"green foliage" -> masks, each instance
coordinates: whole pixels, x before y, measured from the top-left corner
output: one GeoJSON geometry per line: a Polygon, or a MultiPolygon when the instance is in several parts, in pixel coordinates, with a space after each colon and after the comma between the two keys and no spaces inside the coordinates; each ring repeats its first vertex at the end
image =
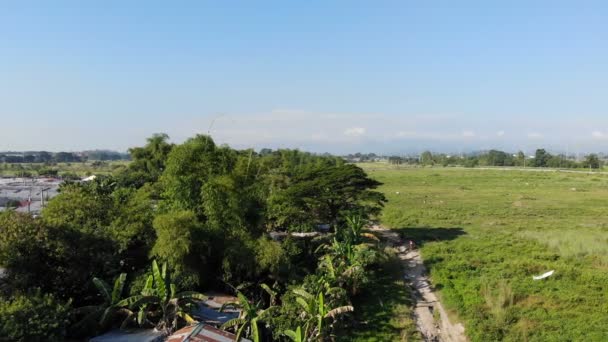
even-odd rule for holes
{"type": "Polygon", "coordinates": [[[38,170],[37,172],[39,176],[48,177],[54,177],[58,175],[58,170],[56,169],[44,167],[39,169],[38,170]]]}
{"type": "Polygon", "coordinates": [[[111,194],[112,205],[112,210],[106,213],[106,215],[113,214],[111,218],[111,223],[107,229],[107,233],[111,239],[117,243],[123,260],[127,260],[132,264],[128,266],[143,266],[131,260],[147,253],[153,244],[156,237],[153,227],[154,211],[154,188],[150,185],[146,185],[136,190],[129,188],[119,188],[111,194]]]}
{"type": "Polygon", "coordinates": [[[41,276],[44,276],[47,271],[45,262],[52,248],[52,243],[49,231],[42,225],[40,221],[33,218],[29,215],[12,212],[2,212],[0,215],[0,265],[6,269],[8,282],[18,289],[25,290],[36,285],[41,276]]]}
{"type": "Polygon", "coordinates": [[[238,318],[230,320],[222,325],[222,329],[233,329],[236,334],[235,340],[239,341],[242,336],[246,335],[251,338],[254,342],[261,342],[261,336],[260,331],[265,318],[277,307],[271,306],[263,310],[260,303],[253,303],[239,291],[237,294],[238,302],[225,304],[220,311],[221,311],[227,306],[232,306],[240,308],[241,312],[238,318]]]}
{"type": "Polygon", "coordinates": [[[587,155],[583,164],[583,166],[592,169],[599,169],[601,165],[601,163],[598,156],[595,154],[589,154],[591,155],[587,155]]]}
{"type": "Polygon", "coordinates": [[[269,217],[274,226],[287,226],[308,224],[329,223],[336,225],[340,224],[342,215],[348,212],[356,211],[366,216],[378,214],[386,200],[383,194],[372,190],[382,184],[370,178],[356,165],[344,165],[314,168],[306,170],[298,174],[285,189],[277,189],[269,199],[269,217]]]}
{"type": "Polygon", "coordinates": [[[154,227],[156,231],[157,239],[151,254],[175,266],[176,275],[180,276],[187,272],[191,272],[196,269],[195,265],[201,261],[200,256],[207,244],[207,241],[198,239],[196,241],[193,237],[201,234],[196,233],[202,228],[194,213],[190,211],[177,211],[157,216],[154,220],[154,227]]]}
{"type": "Polygon", "coordinates": [[[545,149],[537,149],[535,153],[534,163],[533,165],[537,167],[546,167],[548,166],[548,162],[551,156],[547,153],[545,149]]]}
{"type": "Polygon", "coordinates": [[[304,320],[304,328],[303,334],[314,340],[315,339],[323,340],[324,338],[328,337],[334,324],[339,316],[355,310],[351,305],[347,305],[335,307],[325,300],[326,295],[322,292],[314,295],[302,289],[297,289],[292,291],[296,294],[296,302],[301,306],[302,312],[301,316],[304,320]]]}
{"type": "Polygon", "coordinates": [[[420,163],[423,165],[433,165],[434,163],[433,156],[431,152],[429,151],[425,151],[421,154],[420,159],[420,163]]]}
{"type": "Polygon", "coordinates": [[[88,329],[96,330],[98,327],[102,329],[108,327],[115,319],[118,314],[124,315],[122,326],[126,326],[129,322],[133,314],[130,310],[123,308],[124,304],[122,297],[124,290],[125,292],[126,273],[121,273],[115,280],[113,287],[111,287],[104,281],[98,278],[93,278],[93,282],[98,291],[103,303],[98,305],[93,305],[81,307],[74,310],[74,314],[83,318],[72,328],[79,334],[86,333],[88,329]]]}
{"type": "MultiPolygon", "coordinates": [[[[375,189],[382,184],[367,176],[363,170],[336,157],[315,155],[293,150],[265,151],[259,154],[250,149],[241,151],[216,145],[209,136],[198,135],[179,145],[169,144],[166,134],[152,136],[143,147],[131,149],[132,163],[97,162],[51,165],[65,175],[95,173],[98,178],[89,182],[66,182],[37,219],[15,213],[0,213],[0,265],[6,268],[5,291],[15,294],[36,286],[62,299],[73,298],[77,307],[76,316],[81,322],[79,338],[117,326],[151,326],[170,331],[192,320],[188,313],[195,300],[205,298],[196,292],[177,293],[177,289],[224,289],[227,284],[242,284],[236,287],[243,290],[246,283],[274,283],[263,292],[244,292],[257,303],[240,304],[248,313],[234,326],[257,339],[263,339],[272,332],[277,338],[284,330],[297,329],[298,319],[303,313],[292,290],[297,287],[315,294],[318,311],[306,319],[315,321],[314,335],[329,336],[335,329],[330,325],[340,323],[333,308],[350,308],[349,294],[356,294],[367,282],[367,270],[377,257],[372,248],[377,242],[363,230],[367,219],[378,215],[387,199],[375,189]],[[346,225],[344,214],[358,213],[347,228],[337,229],[336,244],[320,264],[317,250],[323,239],[287,239],[281,243],[264,236],[270,230],[313,231],[321,224],[330,224],[337,228],[346,225]],[[276,303],[287,309],[270,310],[262,321],[260,309],[276,303]],[[148,269],[150,257],[171,264],[171,270],[153,263],[150,275],[148,269]],[[125,282],[127,270],[132,275],[130,290],[125,282]],[[116,279],[113,288],[100,279],[116,279]]],[[[11,165],[11,171],[40,171],[41,165],[11,165]]]]}
{"type": "Polygon", "coordinates": [[[66,332],[69,320],[70,304],[59,301],[53,296],[49,294],[41,294],[40,290],[26,295],[19,295],[15,296],[9,300],[2,300],[0,303],[0,335],[2,340],[13,341],[33,342],[38,341],[64,341],[66,337],[66,332]]]}
{"type": "Polygon", "coordinates": [[[302,329],[299,325],[295,331],[291,330],[287,330],[283,333],[294,342],[305,342],[307,339],[305,332],[302,329]]]}
{"type": "Polygon", "coordinates": [[[204,214],[204,200],[201,195],[204,184],[213,176],[227,172],[235,162],[235,155],[225,148],[217,148],[210,136],[198,135],[179,145],[174,147],[167,157],[166,167],[161,179],[165,188],[164,196],[167,200],[167,204],[172,208],[194,211],[201,219],[204,214]]]}
{"type": "Polygon", "coordinates": [[[357,322],[364,322],[364,324],[357,325],[340,330],[335,334],[340,337],[336,341],[355,341],[359,342],[368,341],[417,341],[421,339],[413,319],[412,304],[412,298],[407,284],[404,279],[402,261],[389,249],[387,259],[377,266],[369,269],[370,286],[364,287],[361,293],[353,298],[353,305],[356,309],[354,315],[357,322]]]}
{"type": "Polygon", "coordinates": [[[198,301],[207,299],[207,296],[194,291],[177,292],[176,285],[172,282],[166,263],[159,267],[155,259],[152,263],[152,268],[151,273],[148,277],[140,295],[133,296],[120,301],[115,305],[133,310],[127,319],[131,319],[135,321],[141,326],[154,325],[156,329],[169,333],[174,331],[184,324],[190,324],[194,323],[194,319],[190,316],[189,311],[198,301]]]}
{"type": "Polygon", "coordinates": [[[256,267],[262,272],[267,272],[272,275],[276,279],[281,271],[286,267],[285,262],[285,252],[280,243],[276,242],[265,237],[257,239],[257,244],[255,248],[255,259],[258,266],[256,267]]]}
{"type": "Polygon", "coordinates": [[[132,148],[128,151],[133,161],[129,165],[127,170],[119,174],[119,182],[125,186],[133,186],[138,188],[142,186],[146,183],[152,183],[157,181],[165,169],[165,164],[168,156],[174,145],[168,143],[169,136],[160,132],[147,139],[147,144],[143,147],[132,148]]]}
{"type": "Polygon", "coordinates": [[[608,301],[605,285],[608,281],[605,270],[608,264],[606,225],[602,218],[608,199],[608,176],[578,173],[436,169],[383,170],[371,171],[372,176],[385,184],[380,189],[390,199],[382,215],[383,223],[399,230],[404,239],[413,239],[420,247],[435,287],[440,290],[442,301],[465,325],[467,336],[473,341],[522,341],[603,340],[608,333],[608,321],[603,304],[608,301]],[[542,281],[533,281],[531,277],[550,270],[556,270],[554,275],[542,281]]]}

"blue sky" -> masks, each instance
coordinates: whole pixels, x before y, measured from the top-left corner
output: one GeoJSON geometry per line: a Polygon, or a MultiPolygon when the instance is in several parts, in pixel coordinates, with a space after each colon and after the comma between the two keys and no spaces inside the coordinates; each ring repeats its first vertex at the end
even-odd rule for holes
{"type": "Polygon", "coordinates": [[[167,132],[177,143],[194,134],[211,132],[216,140],[239,147],[294,147],[318,151],[343,152],[370,151],[390,153],[428,149],[452,151],[490,148],[527,149],[544,146],[557,150],[608,151],[608,4],[600,1],[468,1],[220,1],[57,1],[13,1],[0,4],[0,150],[46,149],[51,150],[106,148],[122,150],[137,145],[154,132],[167,132]]]}

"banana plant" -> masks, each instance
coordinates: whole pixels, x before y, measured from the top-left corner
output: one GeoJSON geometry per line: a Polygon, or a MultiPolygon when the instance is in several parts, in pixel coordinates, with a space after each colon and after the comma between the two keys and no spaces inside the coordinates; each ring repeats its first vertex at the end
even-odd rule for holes
{"type": "MultiPolygon", "coordinates": [[[[277,307],[272,305],[265,309],[261,308],[261,302],[255,304],[246,297],[241,292],[237,292],[238,301],[222,305],[220,311],[223,311],[227,307],[237,307],[241,309],[241,312],[238,318],[231,319],[222,325],[222,330],[233,329],[236,333],[235,341],[239,341],[245,332],[254,342],[260,342],[260,333],[259,324],[277,307]]],[[[262,283],[261,287],[271,296],[271,305],[274,300],[275,293],[269,287],[262,283]]]]}
{"type": "Polygon", "coordinates": [[[132,298],[122,299],[122,295],[127,277],[126,273],[122,273],[115,279],[113,287],[101,279],[95,277],[92,281],[95,286],[98,290],[100,295],[103,300],[103,304],[81,307],[74,310],[74,314],[85,316],[73,327],[79,330],[89,327],[93,324],[97,324],[102,329],[107,327],[113,320],[117,314],[122,314],[125,318],[122,323],[122,327],[126,326],[129,322],[129,318],[133,315],[132,311],[125,307],[129,302],[134,300],[132,298]]]}
{"type": "Polygon", "coordinates": [[[311,337],[323,339],[323,337],[327,335],[328,330],[325,324],[326,320],[331,319],[330,329],[337,317],[348,312],[354,311],[353,306],[347,305],[333,308],[325,303],[325,296],[323,292],[319,292],[316,296],[302,289],[296,289],[292,291],[297,295],[296,302],[302,307],[301,318],[305,320],[304,329],[304,334],[311,337]]]}
{"type": "Polygon", "coordinates": [[[295,331],[291,330],[287,330],[283,332],[283,334],[290,338],[293,342],[303,342],[307,341],[307,337],[304,330],[302,330],[301,326],[298,326],[296,330],[295,331]]]}
{"type": "Polygon", "coordinates": [[[362,243],[364,238],[370,239],[376,241],[380,241],[374,234],[363,232],[363,229],[367,223],[361,215],[352,215],[350,216],[346,216],[346,221],[348,228],[347,238],[352,244],[356,245],[362,243]]]}
{"type": "Polygon", "coordinates": [[[179,319],[183,319],[186,323],[191,324],[196,321],[189,315],[189,308],[197,304],[196,300],[207,300],[207,296],[198,292],[188,291],[177,293],[175,285],[171,281],[166,262],[160,269],[155,259],[152,263],[152,274],[148,276],[146,283],[141,293],[136,299],[129,302],[131,309],[138,309],[137,321],[141,326],[150,321],[150,318],[160,317],[155,325],[157,329],[170,333],[178,327],[179,319]]]}

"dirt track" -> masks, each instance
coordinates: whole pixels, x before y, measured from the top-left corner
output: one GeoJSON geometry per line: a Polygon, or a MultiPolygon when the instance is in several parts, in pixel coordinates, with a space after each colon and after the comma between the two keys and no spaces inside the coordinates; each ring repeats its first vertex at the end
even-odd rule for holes
{"type": "Polygon", "coordinates": [[[380,226],[373,226],[371,230],[377,234],[390,245],[394,247],[399,251],[398,256],[404,265],[405,275],[405,280],[412,289],[412,293],[415,303],[414,314],[417,327],[421,333],[425,341],[460,342],[465,342],[467,339],[464,333],[464,327],[461,323],[452,324],[449,319],[447,313],[438,299],[430,285],[422,259],[417,250],[411,251],[407,251],[405,244],[401,239],[397,233],[380,226]]]}

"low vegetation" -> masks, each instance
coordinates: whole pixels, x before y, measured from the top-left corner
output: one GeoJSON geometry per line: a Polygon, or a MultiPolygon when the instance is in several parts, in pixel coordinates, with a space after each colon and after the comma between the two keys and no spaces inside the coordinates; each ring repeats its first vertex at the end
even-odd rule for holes
{"type": "Polygon", "coordinates": [[[384,183],[381,189],[390,200],[382,215],[383,223],[397,230],[406,238],[416,241],[430,270],[434,286],[439,290],[443,303],[465,324],[467,335],[474,341],[559,341],[570,340],[603,341],[608,334],[608,317],[605,312],[608,293],[606,289],[608,248],[604,218],[608,204],[608,176],[596,174],[559,173],[438,168],[414,169],[381,169],[375,164],[367,164],[366,168],[372,177],[384,183]],[[555,270],[554,276],[535,282],[531,277],[550,270],[555,270]]]}

